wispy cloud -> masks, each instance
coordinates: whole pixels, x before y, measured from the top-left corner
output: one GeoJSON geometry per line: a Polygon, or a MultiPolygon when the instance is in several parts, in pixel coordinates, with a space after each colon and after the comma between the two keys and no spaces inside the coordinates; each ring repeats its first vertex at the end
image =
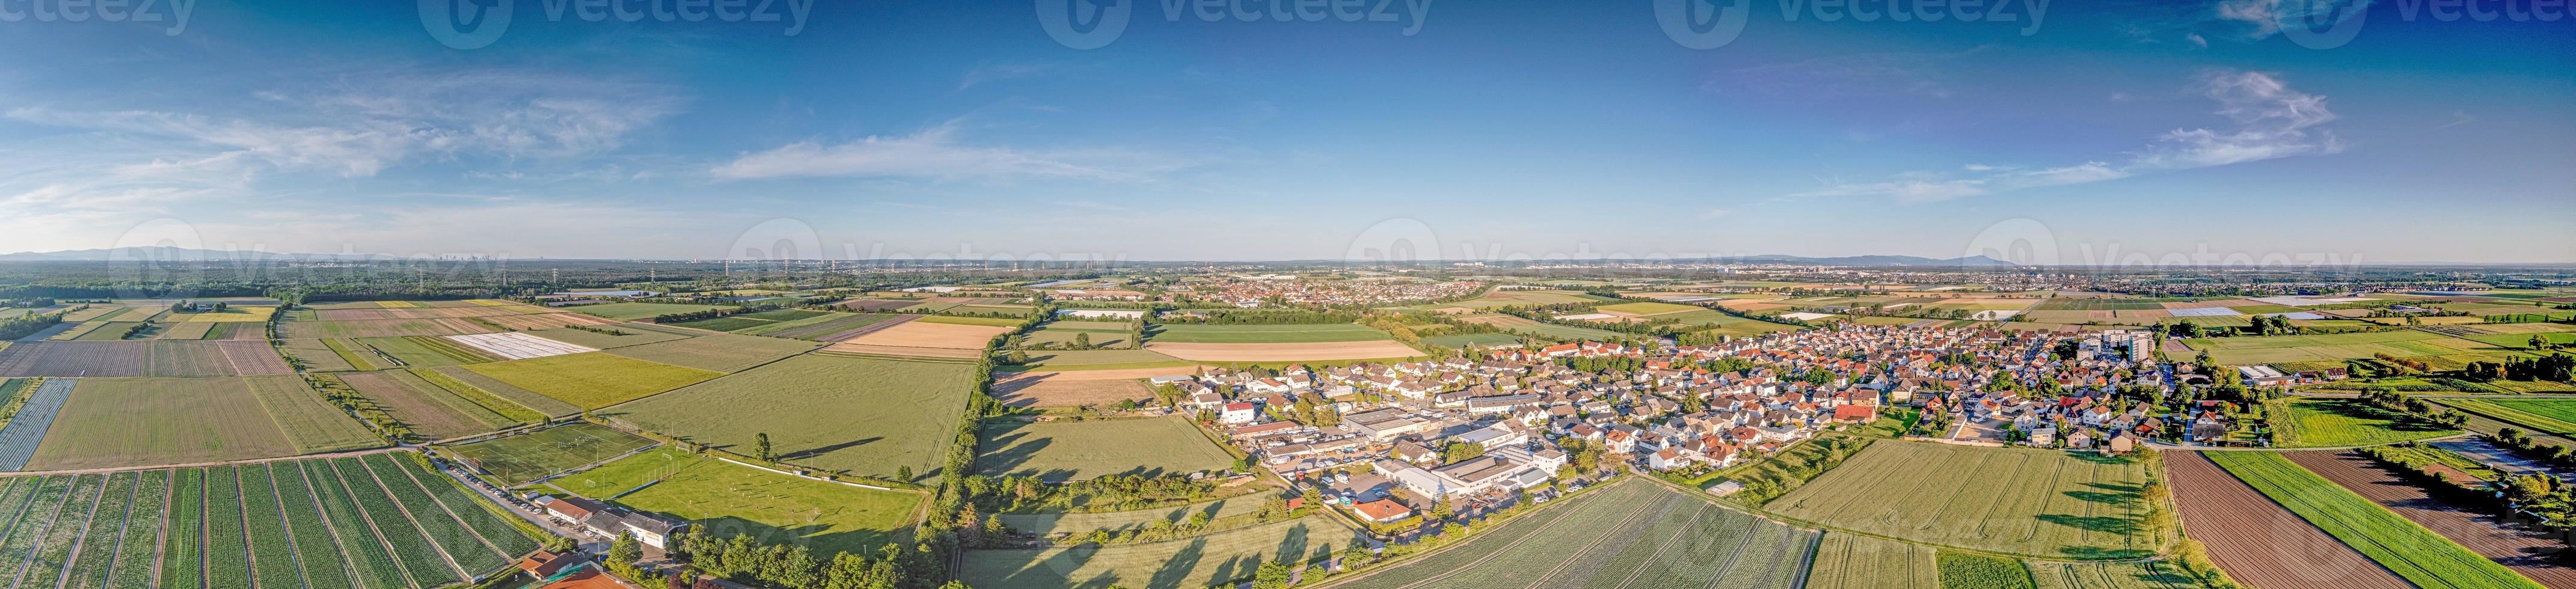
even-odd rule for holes
{"type": "Polygon", "coordinates": [[[831,146],[809,140],[742,156],[711,170],[717,178],[748,179],[814,177],[927,177],[945,179],[1029,176],[1124,181],[1141,180],[1143,171],[1108,161],[1141,159],[1130,153],[1101,151],[1041,151],[1007,147],[967,145],[961,139],[961,125],[955,120],[906,136],[872,136],[831,146]]]}
{"type": "Polygon", "coordinates": [[[2220,105],[2215,113],[2235,124],[2226,129],[2190,128],[2168,131],[2145,149],[2116,161],[2096,161],[2042,168],[1978,164],[1964,165],[1965,174],[1933,171],[1907,172],[1879,182],[1835,182],[1824,188],[1790,195],[1794,197],[1884,196],[1906,203],[1935,202],[2030,188],[2070,185],[2118,179],[2147,173],[2227,165],[2285,157],[2336,152],[2344,147],[2331,131],[2316,128],[2337,118],[2326,106],[2324,96],[2299,92],[2269,73],[2237,71],[2217,71],[2203,75],[2197,84],[2203,95],[2220,105]]]}

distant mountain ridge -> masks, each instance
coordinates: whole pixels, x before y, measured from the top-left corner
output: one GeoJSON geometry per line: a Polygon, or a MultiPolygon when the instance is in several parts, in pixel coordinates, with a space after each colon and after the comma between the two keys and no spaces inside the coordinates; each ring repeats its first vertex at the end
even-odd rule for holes
{"type": "Polygon", "coordinates": [[[131,247],[0,254],[0,261],[119,261],[152,260],[157,261],[338,260],[393,259],[380,254],[277,253],[252,250],[216,250],[159,246],[133,246],[131,247]]]}
{"type": "Polygon", "coordinates": [[[1774,254],[1731,258],[1712,258],[1711,261],[1726,261],[1748,263],[1780,263],[1843,266],[1953,266],[1976,267],[2012,267],[2018,264],[1981,255],[1943,259],[1898,255],[1874,255],[1831,257],[1806,257],[1774,254]]]}

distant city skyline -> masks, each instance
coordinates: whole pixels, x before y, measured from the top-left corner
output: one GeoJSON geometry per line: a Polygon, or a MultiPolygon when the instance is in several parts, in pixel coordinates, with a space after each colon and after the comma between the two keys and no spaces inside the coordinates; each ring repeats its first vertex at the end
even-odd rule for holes
{"type": "Polygon", "coordinates": [[[1126,19],[1064,29],[1046,10],[1086,11],[1087,0],[971,3],[767,3],[765,10],[689,22],[659,3],[623,2],[587,18],[578,3],[503,0],[510,16],[463,35],[430,3],[196,2],[74,22],[55,0],[0,6],[0,117],[0,253],[159,245],[292,252],[623,259],[708,259],[811,250],[831,259],[911,257],[1179,260],[1449,259],[1904,255],[1939,258],[1974,255],[2059,264],[2250,260],[2316,264],[2576,262],[2576,60],[2576,16],[2530,11],[2484,23],[2408,2],[2266,0],[2098,5],[2003,2],[2013,22],[1904,21],[1836,12],[1811,3],[1753,2],[1732,38],[1670,31],[1656,10],[1691,3],[1365,2],[1389,19],[1314,17],[1261,2],[1126,2],[1126,19]],[[2318,19],[2314,9],[2339,6],[2358,16],[2318,19]]]}

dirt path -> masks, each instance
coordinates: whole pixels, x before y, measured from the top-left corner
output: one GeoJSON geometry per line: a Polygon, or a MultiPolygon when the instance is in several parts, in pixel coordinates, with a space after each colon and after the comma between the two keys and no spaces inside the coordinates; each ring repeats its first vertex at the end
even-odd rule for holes
{"type": "Polygon", "coordinates": [[[2413,586],[2300,518],[2195,452],[2171,452],[2166,458],[2169,479],[2175,485],[2177,501],[2186,534],[2206,544],[2211,558],[2237,582],[2267,589],[2407,589],[2413,586]]]}
{"type": "Polygon", "coordinates": [[[2294,452],[2282,454],[2293,462],[2400,515],[2522,575],[2549,587],[2576,587],[2576,569],[2557,562],[2553,553],[2562,544],[2545,534],[2527,530],[2479,510],[2434,497],[2424,488],[2402,479],[2355,452],[2294,452]]]}

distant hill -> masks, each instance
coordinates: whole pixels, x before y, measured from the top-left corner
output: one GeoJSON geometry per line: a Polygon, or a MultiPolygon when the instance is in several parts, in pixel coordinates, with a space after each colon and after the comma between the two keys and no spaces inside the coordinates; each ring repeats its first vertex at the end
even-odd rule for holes
{"type": "Polygon", "coordinates": [[[1749,263],[1776,263],[1871,267],[1902,266],[1969,267],[2012,267],[2016,264],[1982,255],[1942,259],[1897,255],[1875,255],[1832,257],[1811,257],[1780,255],[1759,255],[1736,258],[1713,258],[1712,261],[1749,263]]]}

